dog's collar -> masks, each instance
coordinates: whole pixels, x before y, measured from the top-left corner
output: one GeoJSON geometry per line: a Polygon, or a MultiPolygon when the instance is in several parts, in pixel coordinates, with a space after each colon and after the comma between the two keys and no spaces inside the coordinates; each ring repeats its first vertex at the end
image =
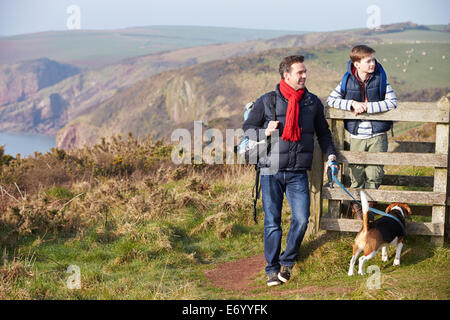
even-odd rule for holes
{"type": "Polygon", "coordinates": [[[399,206],[395,206],[390,209],[393,210],[395,209],[400,211],[403,217],[405,217],[403,212],[402,208],[399,207],[399,206]]]}

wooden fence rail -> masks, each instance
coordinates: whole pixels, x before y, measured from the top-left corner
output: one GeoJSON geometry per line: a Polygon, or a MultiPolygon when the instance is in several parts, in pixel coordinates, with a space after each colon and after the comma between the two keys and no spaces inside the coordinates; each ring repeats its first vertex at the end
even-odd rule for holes
{"type": "MultiPolygon", "coordinates": [[[[450,200],[449,187],[449,151],[450,93],[441,99],[437,104],[412,102],[400,103],[397,109],[385,113],[360,115],[356,116],[351,112],[325,107],[326,118],[330,120],[330,125],[338,154],[338,162],[342,164],[338,179],[345,184],[349,185],[349,164],[357,164],[430,167],[434,168],[434,175],[422,177],[411,175],[385,175],[381,185],[426,187],[431,191],[413,191],[378,189],[366,189],[369,199],[378,202],[377,207],[382,210],[389,202],[405,202],[410,204],[414,215],[431,215],[431,222],[408,222],[406,229],[408,234],[431,236],[432,242],[439,245],[444,243],[448,221],[450,200]],[[344,131],[343,123],[345,119],[407,121],[436,123],[436,139],[434,143],[426,142],[394,141],[390,141],[388,153],[352,152],[344,149],[348,144],[348,133],[344,131]]],[[[343,217],[343,202],[352,200],[343,190],[336,186],[332,188],[324,185],[324,159],[317,142],[316,144],[313,166],[310,174],[311,194],[311,212],[309,234],[322,230],[334,231],[357,232],[361,229],[361,221],[343,217]],[[322,208],[323,200],[328,200],[328,212],[326,216],[322,216],[322,208]]],[[[348,188],[349,192],[359,200],[359,189],[348,188]]]]}

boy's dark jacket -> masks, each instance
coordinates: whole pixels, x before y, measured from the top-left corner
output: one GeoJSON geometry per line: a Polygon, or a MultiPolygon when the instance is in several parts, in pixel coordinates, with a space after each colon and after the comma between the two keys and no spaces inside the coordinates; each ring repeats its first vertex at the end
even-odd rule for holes
{"type": "MultiPolygon", "coordinates": [[[[350,60],[347,64],[347,71],[350,75],[347,82],[345,94],[342,99],[349,100],[354,100],[360,102],[364,102],[364,94],[361,86],[352,71],[353,65],[350,60]]],[[[383,101],[385,97],[380,97],[380,71],[379,64],[377,61],[376,64],[375,71],[371,74],[369,79],[365,86],[367,101],[370,102],[376,102],[383,101]]],[[[378,133],[385,132],[391,129],[393,122],[391,121],[379,121],[371,120],[372,128],[372,133],[378,133]]],[[[358,127],[361,121],[362,120],[344,120],[344,128],[352,134],[357,135],[358,127]]]]}
{"type": "MultiPolygon", "coordinates": [[[[301,130],[301,139],[295,142],[287,141],[281,139],[286,120],[286,116],[288,101],[280,92],[278,83],[275,91],[276,97],[276,120],[279,121],[278,127],[279,137],[275,142],[272,138],[271,152],[269,157],[272,167],[276,165],[278,170],[283,171],[311,170],[314,146],[314,133],[316,133],[320,147],[327,157],[331,154],[336,154],[328,124],[324,116],[324,108],[318,97],[311,93],[305,88],[305,92],[300,102],[299,123],[301,130]]],[[[266,93],[255,101],[253,109],[248,118],[243,125],[243,130],[267,128],[269,121],[272,120],[272,115],[270,103],[270,93],[266,93]]],[[[260,140],[264,139],[265,135],[261,132],[260,140]]],[[[261,167],[265,166],[260,163],[261,167]]]]}

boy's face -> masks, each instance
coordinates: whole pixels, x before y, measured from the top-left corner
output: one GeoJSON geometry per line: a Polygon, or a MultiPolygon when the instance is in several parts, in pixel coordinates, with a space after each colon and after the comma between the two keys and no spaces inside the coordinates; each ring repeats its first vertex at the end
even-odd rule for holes
{"type": "Polygon", "coordinates": [[[357,70],[361,72],[368,73],[373,73],[375,69],[375,65],[376,65],[374,54],[372,54],[363,58],[358,62],[355,62],[354,65],[357,70]]]}

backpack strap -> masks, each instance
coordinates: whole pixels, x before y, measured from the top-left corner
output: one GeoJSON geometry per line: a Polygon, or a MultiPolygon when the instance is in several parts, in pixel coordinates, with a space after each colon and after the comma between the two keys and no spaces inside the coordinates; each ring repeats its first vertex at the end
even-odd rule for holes
{"type": "MultiPolygon", "coordinates": [[[[257,224],[257,212],[256,208],[257,202],[260,197],[261,192],[260,177],[260,168],[256,163],[255,168],[256,172],[255,177],[255,182],[254,186],[252,190],[253,206],[253,216],[255,224],[257,224]]],[[[275,91],[271,91],[270,93],[269,91],[269,97],[271,112],[272,120],[276,122],[276,93],[275,91]]],[[[268,145],[267,152],[269,153],[271,141],[270,140],[270,136],[269,136],[267,141],[268,145]]]]}
{"type": "Polygon", "coordinates": [[[260,180],[260,169],[256,164],[255,167],[256,172],[255,177],[255,184],[252,190],[253,205],[254,213],[253,211],[253,216],[255,224],[257,224],[257,213],[256,208],[257,202],[260,196],[261,191],[260,180]]]}
{"type": "Polygon", "coordinates": [[[275,113],[276,107],[276,93],[277,92],[273,91],[269,93],[270,101],[271,113],[273,122],[274,121],[276,121],[276,111],[275,113]]]}
{"type": "Polygon", "coordinates": [[[385,72],[381,64],[378,63],[377,62],[380,73],[380,99],[383,100],[385,99],[386,89],[387,81],[387,77],[385,72]]]}
{"type": "MultiPolygon", "coordinates": [[[[276,93],[275,91],[271,91],[270,93],[269,91],[269,99],[271,111],[271,119],[272,121],[276,121],[276,93]]],[[[271,147],[271,137],[270,135],[267,139],[267,154],[269,154],[271,147]]]]}
{"type": "Polygon", "coordinates": [[[341,94],[343,98],[345,97],[347,84],[348,80],[348,79],[350,75],[348,72],[346,72],[343,77],[341,83],[341,94]]]}

